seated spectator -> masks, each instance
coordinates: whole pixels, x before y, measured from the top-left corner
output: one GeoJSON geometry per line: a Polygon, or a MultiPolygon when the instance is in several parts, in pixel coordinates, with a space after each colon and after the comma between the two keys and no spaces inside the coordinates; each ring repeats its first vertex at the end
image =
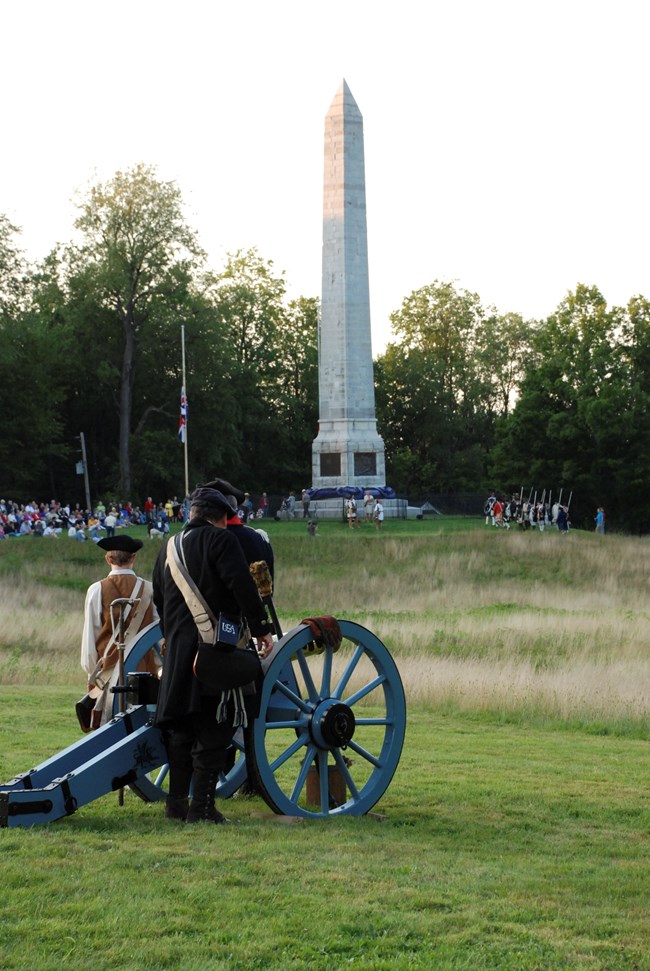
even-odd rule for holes
{"type": "Polygon", "coordinates": [[[157,519],[156,521],[147,523],[147,531],[150,540],[154,539],[158,539],[162,540],[167,533],[169,533],[169,525],[161,519],[157,519]]]}
{"type": "Polygon", "coordinates": [[[102,526],[97,516],[91,515],[88,520],[88,527],[91,539],[96,543],[100,538],[100,531],[104,531],[105,527],[102,526]]]}
{"type": "Polygon", "coordinates": [[[83,521],[81,521],[70,525],[68,529],[68,537],[77,541],[84,542],[86,539],[85,531],[83,521]]]}

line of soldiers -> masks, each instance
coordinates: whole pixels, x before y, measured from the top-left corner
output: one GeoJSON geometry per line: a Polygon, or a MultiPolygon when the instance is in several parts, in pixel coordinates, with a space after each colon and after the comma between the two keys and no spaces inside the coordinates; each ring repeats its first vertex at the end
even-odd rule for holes
{"type": "Polygon", "coordinates": [[[550,496],[548,502],[543,493],[541,501],[533,498],[523,499],[521,494],[514,493],[510,498],[498,496],[494,493],[487,499],[484,508],[485,524],[508,529],[514,523],[522,529],[536,528],[542,533],[546,527],[556,527],[560,533],[567,534],[569,527],[569,511],[572,494],[566,504],[561,503],[561,498],[552,503],[550,496]]]}

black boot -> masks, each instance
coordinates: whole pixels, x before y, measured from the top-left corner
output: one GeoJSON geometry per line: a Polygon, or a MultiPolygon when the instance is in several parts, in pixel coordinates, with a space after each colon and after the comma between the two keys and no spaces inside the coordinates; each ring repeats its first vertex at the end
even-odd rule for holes
{"type": "Polygon", "coordinates": [[[221,824],[229,822],[215,807],[215,792],[218,775],[216,770],[197,769],[194,774],[192,798],[186,818],[186,823],[193,823],[205,821],[221,824]]]}
{"type": "Polygon", "coordinates": [[[188,796],[193,773],[191,751],[187,745],[176,744],[168,740],[167,747],[169,770],[169,793],[166,800],[165,813],[165,818],[185,821],[188,812],[189,804],[188,796]]]}
{"type": "Polygon", "coordinates": [[[173,797],[168,795],[166,800],[165,809],[165,818],[170,819],[185,821],[188,813],[189,805],[189,801],[188,797],[173,797]]]}

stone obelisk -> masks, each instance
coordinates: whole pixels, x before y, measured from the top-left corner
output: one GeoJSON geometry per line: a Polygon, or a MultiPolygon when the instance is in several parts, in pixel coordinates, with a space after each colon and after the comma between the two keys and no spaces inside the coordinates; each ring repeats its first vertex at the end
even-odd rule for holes
{"type": "Polygon", "coordinates": [[[322,300],[319,339],[319,431],[312,447],[312,483],[314,488],[353,486],[360,488],[385,485],[384,442],[378,434],[376,424],[370,318],[363,127],[362,116],[347,84],[343,81],[327,113],[325,123],[322,276],[322,300]]]}

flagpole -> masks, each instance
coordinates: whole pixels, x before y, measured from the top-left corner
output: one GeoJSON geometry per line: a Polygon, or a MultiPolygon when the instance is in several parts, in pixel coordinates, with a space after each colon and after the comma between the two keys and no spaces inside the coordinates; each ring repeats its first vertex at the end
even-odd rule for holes
{"type": "Polygon", "coordinates": [[[185,349],[185,344],[184,325],[181,326],[182,350],[182,378],[183,392],[185,396],[186,407],[186,411],[184,431],[184,454],[185,476],[185,498],[189,495],[188,448],[188,420],[187,397],[186,374],[185,349]]]}

